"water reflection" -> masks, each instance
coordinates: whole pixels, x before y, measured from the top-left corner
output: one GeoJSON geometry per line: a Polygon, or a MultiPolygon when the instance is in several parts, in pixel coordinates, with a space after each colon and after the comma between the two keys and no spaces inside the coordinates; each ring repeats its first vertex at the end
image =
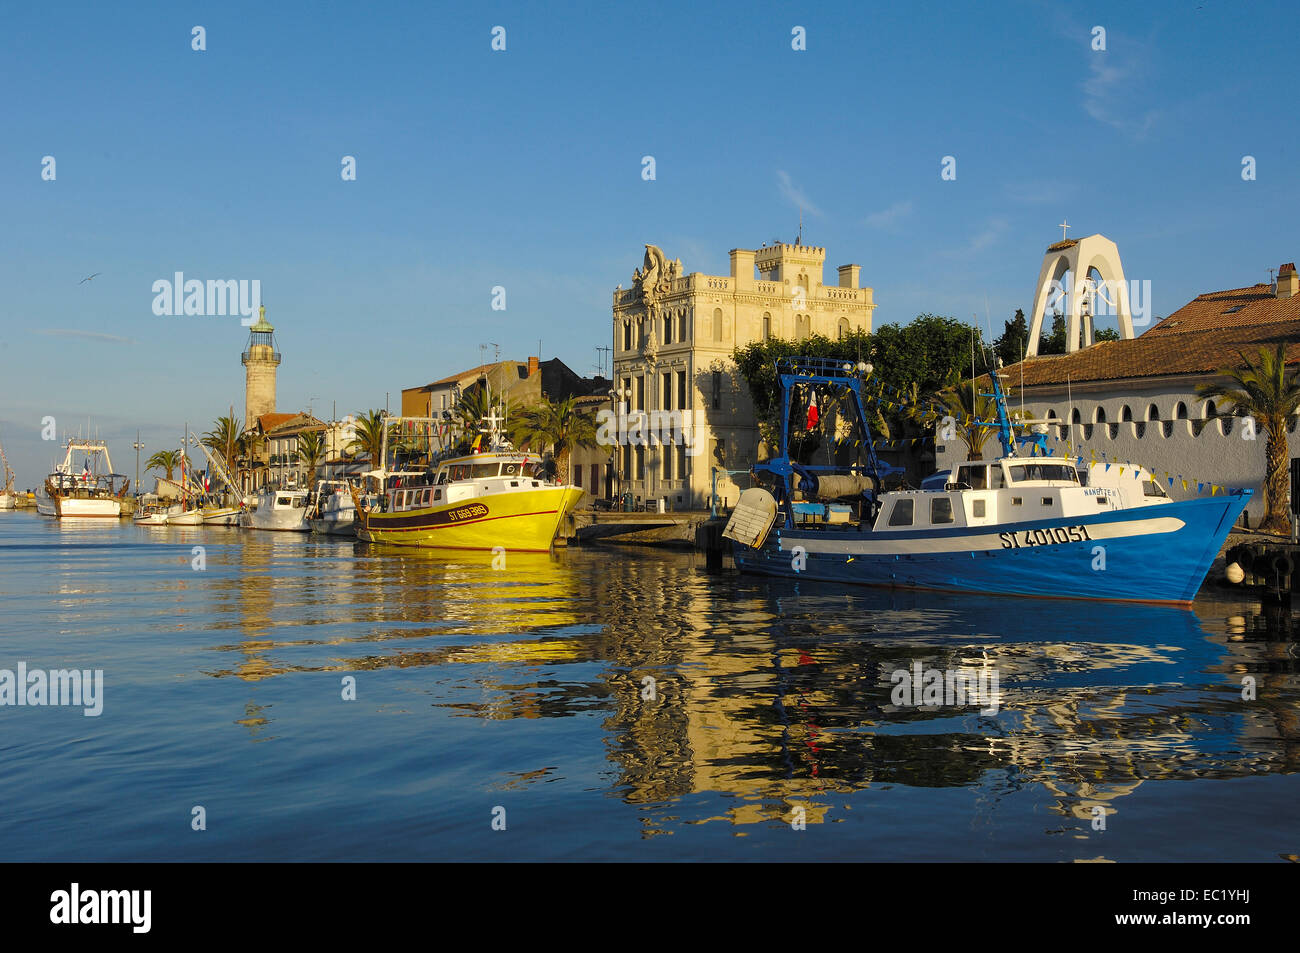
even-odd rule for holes
{"type": "MultiPolygon", "coordinates": [[[[244,534],[238,543],[209,555],[212,629],[232,637],[212,646],[219,661],[204,673],[253,683],[290,673],[420,668],[442,671],[418,686],[435,708],[474,720],[546,719],[598,712],[615,796],[646,809],[647,831],[671,829],[685,797],[707,792],[732,798],[722,817],[737,825],[788,820],[793,806],[804,807],[810,824],[827,818],[848,793],[892,785],[926,788],[975,787],[986,804],[1031,787],[1046,793],[1066,828],[1113,811],[1145,782],[1295,772],[1300,755],[1295,630],[1290,612],[1206,601],[1194,610],[862,591],[704,574],[693,557],[596,550],[510,556],[496,569],[491,554],[393,550],[309,537],[244,534]],[[927,669],[995,669],[1001,688],[996,715],[970,707],[906,708],[893,704],[891,674],[918,661],[927,669]],[[1242,699],[1245,676],[1255,679],[1255,699],[1242,699]]],[[[241,722],[262,731],[273,717],[251,699],[241,722]]],[[[527,771],[510,783],[530,784],[527,771]]]]}

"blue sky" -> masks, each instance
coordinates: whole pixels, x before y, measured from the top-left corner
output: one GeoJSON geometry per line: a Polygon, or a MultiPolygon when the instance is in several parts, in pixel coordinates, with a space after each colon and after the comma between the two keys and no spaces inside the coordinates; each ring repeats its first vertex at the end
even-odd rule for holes
{"type": "Polygon", "coordinates": [[[1172,4],[648,4],[304,4],[9,4],[0,37],[0,433],[22,486],[37,486],[56,450],[38,439],[42,416],[55,415],[61,433],[90,416],[115,453],[118,471],[134,472],[129,444],[140,427],[149,452],[174,445],[186,418],[199,431],[232,404],[242,418],[244,329],[234,317],[155,317],[151,284],[159,278],[258,278],[282,353],[278,408],[353,411],[478,362],[483,342],[521,360],[538,347],[587,375],[610,338],[610,292],[639,266],[645,241],[658,244],[689,271],[727,273],[729,248],[793,239],[803,205],[806,241],[828,248],[828,267],[855,261],[877,297],[876,322],[904,322],[924,311],[984,322],[986,298],[996,334],[1015,307],[1027,308],[1044,249],[1067,217],[1074,237],[1101,231],[1118,244],[1129,279],[1151,280],[1155,315],[1166,315],[1200,292],[1268,280],[1267,268],[1296,259],[1297,153],[1293,16],[1284,4],[1252,4],[1248,13],[1211,0],[1172,4]],[[957,158],[957,180],[940,180],[942,156],[957,158]],[[357,181],[341,180],[342,156],[356,156],[357,181]],[[1256,157],[1257,180],[1241,180],[1242,156],[1256,157]],[[507,288],[507,310],[490,309],[494,285],[507,288]],[[506,51],[489,49],[495,25],[506,27],[506,51]],[[192,26],[206,28],[206,51],[191,50],[192,26]],[[807,50],[791,50],[793,26],[806,27],[807,50]],[[655,156],[656,180],[641,179],[641,156],[655,156]],[[1106,28],[1106,52],[1090,49],[1095,25],[1106,28]],[[41,180],[43,156],[55,156],[57,179],[41,180]]]}

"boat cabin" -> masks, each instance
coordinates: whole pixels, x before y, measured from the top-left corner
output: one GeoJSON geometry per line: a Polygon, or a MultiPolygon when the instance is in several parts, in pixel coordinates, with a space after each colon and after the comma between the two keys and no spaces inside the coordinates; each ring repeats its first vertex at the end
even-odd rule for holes
{"type": "Polygon", "coordinates": [[[548,484],[543,472],[543,464],[534,456],[526,454],[481,454],[451,459],[440,463],[436,469],[420,473],[393,474],[386,480],[383,512],[401,512],[458,503],[486,496],[526,488],[539,488],[548,484]]]}

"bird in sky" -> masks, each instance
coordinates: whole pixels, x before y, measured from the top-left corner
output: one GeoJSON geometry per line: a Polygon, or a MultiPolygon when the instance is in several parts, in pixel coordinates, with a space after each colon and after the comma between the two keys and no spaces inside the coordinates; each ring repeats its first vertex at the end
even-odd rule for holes
{"type": "Polygon", "coordinates": [[[95,273],[83,279],[78,283],[84,283],[91,280],[95,277],[103,273],[95,273]]]}

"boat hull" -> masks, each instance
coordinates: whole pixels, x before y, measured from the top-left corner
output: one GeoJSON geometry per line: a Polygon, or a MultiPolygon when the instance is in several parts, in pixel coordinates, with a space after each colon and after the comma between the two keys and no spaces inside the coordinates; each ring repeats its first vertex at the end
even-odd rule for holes
{"type": "Polygon", "coordinates": [[[1040,597],[1187,604],[1194,598],[1228,534],[1250,497],[1246,493],[1222,497],[1024,523],[977,526],[923,533],[862,532],[855,529],[775,530],[759,550],[736,544],[735,561],[742,571],[842,583],[1040,597]]]}
{"type": "Polygon", "coordinates": [[[278,510],[274,509],[266,510],[260,508],[246,512],[241,516],[240,527],[272,531],[301,532],[309,532],[310,528],[305,519],[304,510],[300,508],[278,510]]]}
{"type": "Polygon", "coordinates": [[[219,508],[205,509],[201,512],[203,525],[239,526],[241,511],[238,507],[223,507],[219,508]]]}
{"type": "Polygon", "coordinates": [[[182,511],[180,510],[169,511],[167,514],[167,525],[178,525],[191,526],[200,525],[204,522],[202,510],[194,509],[182,511]]]}
{"type": "Polygon", "coordinates": [[[72,518],[118,518],[121,514],[121,501],[111,497],[95,498],[57,497],[52,499],[50,504],[53,510],[49,515],[55,515],[61,519],[72,518]]]}
{"type": "Polygon", "coordinates": [[[584,490],[571,486],[555,486],[478,497],[449,505],[392,513],[370,513],[361,515],[357,530],[358,538],[367,542],[449,549],[491,550],[501,547],[508,551],[544,552],[549,550],[565,518],[581,498],[584,490]]]}
{"type": "Polygon", "coordinates": [[[12,510],[16,508],[16,504],[14,495],[8,492],[0,491],[0,510],[12,510]]]}
{"type": "Polygon", "coordinates": [[[323,535],[355,537],[357,532],[355,523],[350,512],[347,519],[330,519],[326,518],[309,520],[308,523],[311,531],[323,535]]]}

